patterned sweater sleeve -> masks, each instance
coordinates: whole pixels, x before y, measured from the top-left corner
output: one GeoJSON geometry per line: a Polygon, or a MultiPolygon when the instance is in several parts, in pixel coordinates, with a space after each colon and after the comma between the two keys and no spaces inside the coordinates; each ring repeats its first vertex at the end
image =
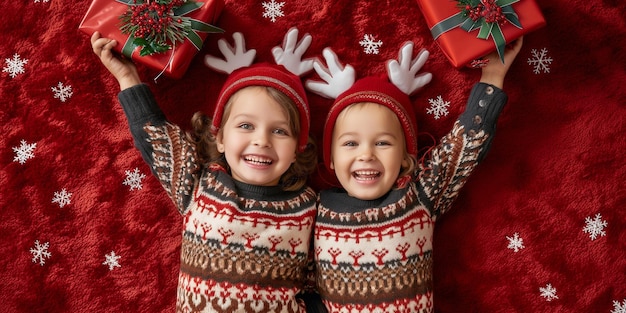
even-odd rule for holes
{"type": "Polygon", "coordinates": [[[498,117],[507,101],[507,95],[497,87],[483,83],[478,83],[473,87],[464,112],[454,124],[452,130],[441,139],[438,145],[433,148],[430,153],[425,156],[418,166],[418,184],[422,187],[419,192],[421,200],[431,211],[432,216],[436,218],[450,209],[460,190],[464,185],[472,171],[484,157],[490,146],[495,130],[498,117]]]}
{"type": "Polygon", "coordinates": [[[182,215],[186,212],[191,199],[192,189],[198,179],[199,172],[196,160],[195,147],[186,140],[186,136],[179,127],[168,122],[148,86],[142,84],[124,90],[119,93],[118,98],[127,118],[136,148],[140,151],[143,158],[151,168],[152,172],[158,179],[182,215]]]}

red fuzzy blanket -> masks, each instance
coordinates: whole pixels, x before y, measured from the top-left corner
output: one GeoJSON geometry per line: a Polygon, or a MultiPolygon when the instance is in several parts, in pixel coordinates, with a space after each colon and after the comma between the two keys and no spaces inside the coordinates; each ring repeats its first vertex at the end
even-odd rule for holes
{"type": "MultiPolygon", "coordinates": [[[[526,36],[524,45],[504,84],[510,99],[501,116],[492,149],[463,190],[453,210],[438,222],[434,239],[435,279],[435,308],[439,312],[626,312],[626,112],[625,3],[621,0],[552,0],[538,1],[548,26],[526,36]]],[[[77,28],[91,0],[23,0],[2,2],[0,104],[0,312],[173,312],[179,260],[181,218],[133,145],[124,116],[116,98],[119,87],[92,52],[87,36],[77,28]]],[[[216,40],[238,31],[245,33],[247,47],[257,49],[257,61],[271,61],[271,47],[281,44],[285,32],[294,25],[313,36],[313,43],[306,56],[320,56],[323,48],[330,45],[343,61],[353,64],[359,77],[383,71],[385,60],[396,57],[403,42],[409,39],[432,53],[424,69],[434,74],[433,81],[413,98],[419,123],[421,147],[426,148],[447,131],[463,109],[471,87],[479,78],[480,70],[453,68],[432,38],[417,3],[409,0],[270,0],[264,1],[228,0],[217,23],[227,33],[210,36],[182,80],[165,77],[151,81],[159,72],[139,66],[143,78],[150,84],[168,119],[187,128],[194,111],[210,111],[225,77],[203,65],[204,54],[219,55],[216,40]],[[369,37],[370,45],[359,44],[369,37]]],[[[313,133],[318,139],[330,101],[311,94],[313,133]]],[[[316,187],[324,187],[323,179],[311,180],[316,187]]]]}

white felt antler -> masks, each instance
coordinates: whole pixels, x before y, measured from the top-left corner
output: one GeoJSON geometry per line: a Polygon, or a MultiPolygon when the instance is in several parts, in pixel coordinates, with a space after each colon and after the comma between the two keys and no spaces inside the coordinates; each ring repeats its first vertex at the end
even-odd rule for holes
{"type": "Polygon", "coordinates": [[[323,55],[327,63],[328,67],[324,67],[322,63],[318,61],[314,62],[313,66],[318,75],[325,81],[325,83],[311,80],[306,81],[305,86],[311,91],[327,98],[335,99],[342,93],[350,88],[354,84],[356,75],[354,68],[348,64],[344,67],[340,62],[336,54],[329,48],[325,48],[323,51],[323,55]]]}
{"type": "Polygon", "coordinates": [[[300,42],[298,42],[298,29],[293,26],[286,34],[284,38],[282,47],[277,46],[272,49],[272,53],[277,64],[282,65],[288,70],[297,76],[301,76],[309,72],[313,69],[313,64],[316,58],[309,58],[302,61],[302,57],[311,44],[312,40],[311,35],[307,34],[304,35],[300,42]]]}
{"type": "Polygon", "coordinates": [[[387,63],[387,70],[390,81],[406,94],[411,95],[427,84],[432,80],[432,74],[427,72],[416,75],[425,63],[429,56],[429,52],[423,48],[413,60],[412,58],[413,46],[413,42],[406,42],[400,50],[398,60],[391,59],[387,63]]]}
{"type": "Polygon", "coordinates": [[[243,35],[239,32],[233,33],[234,47],[228,44],[225,39],[220,39],[218,42],[218,46],[225,58],[225,60],[207,54],[205,57],[205,65],[219,72],[223,72],[229,74],[238,69],[243,67],[247,67],[251,65],[256,55],[256,49],[245,50],[245,41],[243,35]]]}

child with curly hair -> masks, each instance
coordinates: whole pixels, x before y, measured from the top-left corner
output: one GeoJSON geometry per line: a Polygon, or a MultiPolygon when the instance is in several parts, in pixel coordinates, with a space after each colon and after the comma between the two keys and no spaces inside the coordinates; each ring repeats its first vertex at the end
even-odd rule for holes
{"type": "Polygon", "coordinates": [[[118,43],[94,33],[91,39],[93,51],[119,83],[121,90],[118,97],[126,116],[137,147],[182,216],[182,241],[176,312],[305,312],[304,302],[296,297],[304,286],[313,226],[316,212],[316,193],[305,184],[316,165],[316,149],[309,136],[309,110],[306,95],[299,75],[312,68],[312,60],[300,60],[312,40],[308,35],[296,46],[297,30],[291,29],[285,37],[284,47],[273,49],[275,58],[282,65],[260,64],[251,65],[255,50],[245,51],[243,37],[238,32],[233,35],[237,47],[231,48],[222,39],[218,42],[227,62],[207,55],[206,65],[230,74],[221,91],[212,119],[201,113],[196,113],[192,120],[193,132],[185,132],[178,126],[168,122],[147,85],[141,83],[136,67],[131,61],[114,55],[111,49],[118,43]]]}

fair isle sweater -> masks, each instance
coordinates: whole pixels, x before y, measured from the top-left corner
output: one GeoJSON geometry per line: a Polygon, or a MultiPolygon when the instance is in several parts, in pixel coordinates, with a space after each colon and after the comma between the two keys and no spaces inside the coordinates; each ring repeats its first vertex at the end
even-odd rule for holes
{"type": "Polygon", "coordinates": [[[135,144],[182,216],[182,238],[176,312],[305,312],[304,304],[295,297],[304,285],[312,229],[315,217],[316,194],[311,188],[304,188],[295,192],[284,191],[279,187],[266,187],[251,185],[236,181],[220,166],[198,167],[194,146],[188,142],[180,128],[168,122],[157,105],[151,92],[146,85],[140,85],[121,91],[119,98],[128,120],[135,144]]]}
{"type": "Polygon", "coordinates": [[[473,88],[465,111],[455,123],[452,129],[420,164],[414,176],[398,180],[397,187],[381,198],[369,201],[361,200],[351,197],[342,189],[325,190],[320,193],[317,217],[314,233],[314,252],[317,288],[329,312],[349,312],[354,313],[377,312],[433,312],[433,233],[436,220],[449,209],[472,171],[485,154],[493,137],[497,118],[507,100],[507,95],[494,86],[478,83],[473,88]]]}

